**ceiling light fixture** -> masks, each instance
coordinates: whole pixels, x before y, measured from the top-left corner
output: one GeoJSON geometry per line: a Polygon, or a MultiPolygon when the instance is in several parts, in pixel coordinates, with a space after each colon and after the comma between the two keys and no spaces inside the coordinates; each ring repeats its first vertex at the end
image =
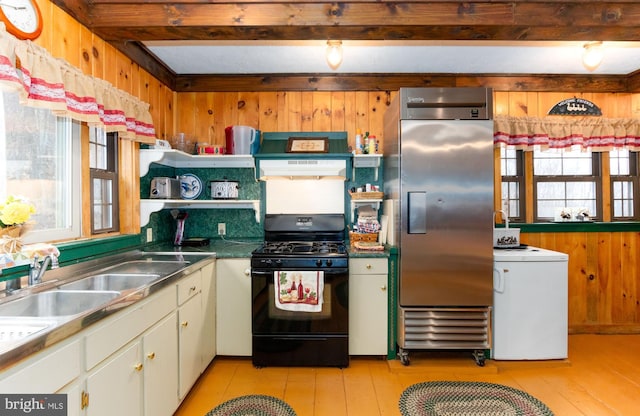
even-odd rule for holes
{"type": "Polygon", "coordinates": [[[327,43],[326,56],[327,62],[330,67],[335,70],[339,67],[341,63],[343,58],[342,41],[340,40],[328,40],[327,43]]]}
{"type": "Polygon", "coordinates": [[[585,68],[590,71],[594,71],[601,63],[603,59],[604,55],[603,43],[600,41],[593,42],[589,42],[584,45],[584,49],[582,57],[582,61],[585,68]]]}

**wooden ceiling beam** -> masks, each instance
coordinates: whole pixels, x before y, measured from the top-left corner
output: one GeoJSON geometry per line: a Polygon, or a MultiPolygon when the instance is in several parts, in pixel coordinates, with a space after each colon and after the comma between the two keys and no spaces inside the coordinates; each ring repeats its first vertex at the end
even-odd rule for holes
{"type": "Polygon", "coordinates": [[[620,76],[415,74],[316,74],[213,75],[209,74],[175,75],[143,47],[141,41],[174,40],[416,40],[445,41],[449,40],[542,41],[640,41],[640,3],[636,0],[605,1],[593,0],[552,1],[498,0],[471,0],[466,2],[442,0],[369,1],[363,0],[332,2],[317,0],[295,1],[242,0],[234,2],[213,0],[51,0],[97,35],[109,42],[174,91],[255,91],[294,90],[392,90],[404,86],[444,86],[487,85],[499,90],[520,91],[545,91],[568,90],[598,92],[640,92],[640,74],[620,76]]]}
{"type": "Polygon", "coordinates": [[[269,91],[377,91],[396,90],[402,87],[491,87],[499,91],[564,91],[568,90],[586,92],[604,91],[611,92],[627,92],[627,84],[624,78],[613,76],[571,76],[555,75],[529,76],[489,75],[429,74],[323,74],[310,75],[288,74],[234,75],[204,75],[176,75],[175,91],[180,92],[269,91]]]}
{"type": "Polygon", "coordinates": [[[457,1],[353,2],[269,2],[255,3],[241,2],[227,3],[166,1],[160,2],[123,0],[111,3],[82,0],[53,0],[106,40],[237,39],[377,39],[472,40],[637,40],[640,27],[640,2],[563,1],[531,2],[506,1],[485,1],[461,2],[457,1]]]}

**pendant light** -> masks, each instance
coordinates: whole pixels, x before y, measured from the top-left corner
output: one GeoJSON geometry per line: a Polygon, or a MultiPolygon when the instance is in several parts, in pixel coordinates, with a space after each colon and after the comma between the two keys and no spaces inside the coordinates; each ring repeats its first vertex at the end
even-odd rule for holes
{"type": "Polygon", "coordinates": [[[328,65],[334,70],[335,70],[339,67],[341,63],[343,58],[342,41],[340,40],[328,40],[327,42],[326,57],[328,65]]]}
{"type": "Polygon", "coordinates": [[[590,71],[594,71],[601,63],[603,59],[604,55],[603,44],[601,41],[597,41],[593,42],[589,42],[584,45],[584,49],[582,57],[582,61],[585,68],[590,71]]]}

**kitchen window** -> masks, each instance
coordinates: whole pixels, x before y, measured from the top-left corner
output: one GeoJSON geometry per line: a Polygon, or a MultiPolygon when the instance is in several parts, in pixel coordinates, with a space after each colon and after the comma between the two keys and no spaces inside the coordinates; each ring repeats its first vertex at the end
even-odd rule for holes
{"type": "Polygon", "coordinates": [[[622,149],[610,151],[610,171],[611,193],[612,219],[621,221],[636,220],[639,218],[639,210],[640,198],[638,170],[640,153],[622,149]]]}
{"type": "MultiPolygon", "coordinates": [[[[579,149],[573,150],[537,150],[527,152],[510,147],[502,147],[501,152],[501,189],[502,207],[508,207],[509,219],[515,222],[525,222],[527,217],[526,213],[529,209],[534,222],[545,222],[561,220],[562,210],[574,214],[585,209],[588,213],[590,220],[602,221],[602,218],[608,218],[612,221],[640,221],[640,152],[618,149],[607,152],[592,152],[579,149]],[[527,203],[524,197],[525,178],[532,180],[532,203],[527,203]],[[608,162],[609,169],[603,170],[604,162],[608,162]],[[532,166],[532,171],[527,174],[526,166],[532,166]],[[610,203],[605,204],[606,197],[610,203]]],[[[575,214],[571,220],[576,220],[575,214]]]]}
{"type": "Polygon", "coordinates": [[[107,133],[102,129],[95,127],[90,129],[89,145],[90,155],[91,206],[92,234],[97,234],[118,231],[119,227],[118,214],[119,207],[118,200],[118,190],[117,137],[116,133],[107,133]]]}
{"type": "Polygon", "coordinates": [[[509,148],[501,147],[501,168],[502,182],[501,186],[502,206],[510,221],[520,222],[524,222],[525,203],[524,192],[525,187],[524,166],[524,152],[513,148],[509,148]]]}
{"type": "Polygon", "coordinates": [[[31,230],[23,238],[24,243],[44,242],[81,237],[81,159],[76,156],[80,154],[80,124],[69,119],[55,116],[48,110],[20,105],[17,93],[2,91],[0,95],[0,198],[4,199],[9,195],[25,196],[36,207],[36,213],[31,217],[34,223],[31,230]]]}
{"type": "Polygon", "coordinates": [[[601,189],[600,166],[600,154],[588,151],[573,151],[550,149],[546,150],[533,150],[533,167],[534,217],[536,222],[559,220],[563,211],[575,211],[580,210],[588,212],[590,219],[601,218],[601,189]]]}

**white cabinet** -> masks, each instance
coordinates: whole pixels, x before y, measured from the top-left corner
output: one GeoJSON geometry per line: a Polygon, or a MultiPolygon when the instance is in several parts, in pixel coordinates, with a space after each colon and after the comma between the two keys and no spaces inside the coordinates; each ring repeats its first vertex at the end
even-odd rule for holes
{"type": "Polygon", "coordinates": [[[203,320],[202,339],[201,343],[202,349],[202,358],[203,368],[206,368],[216,355],[216,271],[215,264],[213,263],[202,268],[202,306],[203,320]]]}
{"type": "Polygon", "coordinates": [[[178,388],[178,378],[170,375],[178,374],[178,362],[176,358],[178,354],[177,327],[177,314],[174,312],[157,324],[142,337],[143,353],[142,361],[144,366],[143,394],[144,400],[144,416],[171,416],[179,403],[177,394],[178,388]]]}
{"type": "Polygon", "coordinates": [[[86,329],[44,350],[0,373],[0,392],[5,393],[67,393],[69,416],[129,415],[134,416],[171,416],[215,353],[215,262],[209,264],[142,300],[92,325],[86,329]]]}
{"type": "Polygon", "coordinates": [[[202,369],[201,339],[203,326],[202,305],[202,298],[201,291],[202,287],[201,272],[199,271],[184,279],[178,285],[178,300],[179,306],[178,311],[179,377],[179,398],[183,399],[188,391],[198,378],[202,369]]]}
{"type": "Polygon", "coordinates": [[[88,372],[80,400],[86,407],[86,416],[119,415],[172,415],[178,404],[177,388],[178,358],[176,307],[176,285],[164,289],[119,314],[114,315],[99,323],[84,334],[86,368],[88,372]],[[144,406],[150,402],[150,410],[144,406]],[[144,394],[150,391],[151,397],[144,394]]]}
{"type": "Polygon", "coordinates": [[[349,265],[350,272],[349,281],[349,355],[387,355],[388,317],[388,260],[384,258],[349,258],[349,265]]]}
{"type": "Polygon", "coordinates": [[[217,331],[216,342],[218,355],[242,356],[252,356],[252,320],[250,258],[234,258],[232,259],[217,259],[216,284],[216,325],[217,331]]]}
{"type": "Polygon", "coordinates": [[[142,393],[143,381],[141,357],[142,353],[141,345],[139,341],[131,344],[107,359],[89,374],[86,381],[86,390],[89,396],[89,401],[86,411],[87,416],[140,416],[143,410],[142,393]]]}

